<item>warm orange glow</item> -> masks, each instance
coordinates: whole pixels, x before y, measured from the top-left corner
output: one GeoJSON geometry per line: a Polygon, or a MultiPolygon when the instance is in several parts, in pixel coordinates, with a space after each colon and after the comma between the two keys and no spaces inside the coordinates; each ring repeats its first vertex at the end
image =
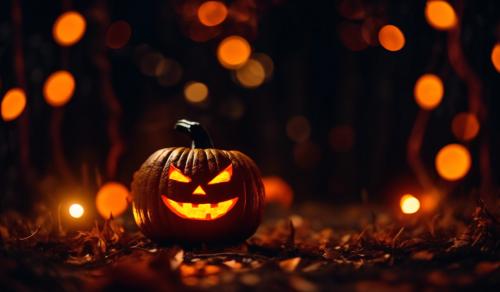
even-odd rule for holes
{"type": "Polygon", "coordinates": [[[497,43],[492,50],[491,55],[491,60],[496,70],[500,73],[500,43],[497,43]]]}
{"type": "Polygon", "coordinates": [[[126,45],[129,40],[131,36],[131,28],[129,24],[125,21],[116,21],[110,25],[106,33],[106,44],[109,48],[116,49],[121,48],[126,45]]]}
{"type": "Polygon", "coordinates": [[[198,17],[201,23],[206,26],[215,26],[223,22],[227,18],[228,11],[224,3],[217,1],[207,1],[200,5],[198,9],[198,17]]]}
{"type": "Polygon", "coordinates": [[[75,218],[77,219],[82,217],[84,213],[84,209],[82,205],[75,203],[76,204],[72,204],[69,208],[68,211],[71,217],[75,218]]]}
{"type": "Polygon", "coordinates": [[[397,27],[393,25],[386,25],[381,28],[379,32],[378,37],[380,43],[386,50],[391,51],[399,51],[404,47],[405,43],[405,38],[403,32],[397,27]]]}
{"type": "Polygon", "coordinates": [[[427,110],[431,110],[437,107],[440,103],[442,99],[444,92],[444,88],[443,84],[441,80],[438,76],[431,74],[425,74],[420,77],[417,81],[414,88],[414,93],[415,99],[418,105],[423,109],[427,110]]]}
{"type": "Polygon", "coordinates": [[[19,88],[13,88],[8,90],[4,96],[1,103],[1,116],[4,121],[10,121],[14,120],[21,115],[24,110],[26,106],[26,96],[23,90],[19,88]]]}
{"type": "Polygon", "coordinates": [[[193,192],[192,194],[195,195],[206,195],[206,193],[201,186],[200,184],[193,192]]]}
{"type": "Polygon", "coordinates": [[[269,55],[262,53],[255,53],[252,59],[253,59],[257,60],[262,66],[264,70],[265,74],[265,79],[268,80],[272,78],[274,71],[274,64],[272,59],[269,55]]]}
{"type": "Polygon", "coordinates": [[[404,214],[413,214],[417,212],[420,208],[420,202],[417,198],[410,194],[406,194],[401,197],[400,201],[400,205],[401,209],[404,214]]]}
{"type": "Polygon", "coordinates": [[[429,24],[436,29],[441,30],[447,30],[452,28],[456,26],[457,22],[457,17],[453,8],[448,2],[444,1],[431,0],[427,2],[425,10],[426,19],[429,24]]]}
{"type": "Polygon", "coordinates": [[[236,77],[240,84],[244,87],[250,88],[254,88],[260,86],[264,82],[266,75],[263,65],[259,61],[254,59],[251,59],[246,62],[246,64],[236,70],[236,77]]]}
{"type": "Polygon", "coordinates": [[[82,38],[86,28],[86,22],[83,16],[79,13],[75,11],[70,11],[64,13],[57,18],[54,24],[53,29],[53,36],[55,40],[59,45],[64,46],[70,46],[75,44],[82,38]]]}
{"type": "Polygon", "coordinates": [[[235,69],[240,67],[246,63],[250,56],[252,50],[248,42],[243,38],[239,36],[230,36],[221,41],[218,47],[217,54],[218,59],[222,66],[229,69],[235,69]]]}
{"type": "Polygon", "coordinates": [[[115,182],[108,182],[101,187],[97,194],[96,199],[96,206],[99,213],[102,217],[106,218],[110,218],[111,214],[114,217],[121,215],[122,213],[126,211],[128,205],[129,193],[128,189],[123,185],[119,183],[115,182]]]}
{"type": "Polygon", "coordinates": [[[465,141],[470,141],[476,137],[480,129],[480,124],[475,114],[469,113],[460,113],[456,115],[453,119],[452,124],[452,131],[456,138],[465,141]]]}
{"type": "Polygon", "coordinates": [[[205,101],[208,95],[208,88],[204,83],[198,82],[190,82],[188,83],[187,83],[184,89],[184,95],[187,101],[191,102],[192,103],[199,103],[205,101]]]}
{"type": "Polygon", "coordinates": [[[55,72],[48,77],[44,84],[43,92],[45,99],[48,104],[52,106],[57,107],[61,106],[65,104],[70,100],[73,95],[75,87],[75,81],[71,73],[67,71],[61,71],[55,72]]]}
{"type": "Polygon", "coordinates": [[[191,180],[188,176],[184,175],[181,171],[174,166],[170,164],[168,176],[170,180],[178,181],[179,182],[186,183],[191,182],[191,180]]]}
{"type": "Polygon", "coordinates": [[[276,176],[270,176],[268,177],[263,177],[262,180],[264,186],[265,192],[265,200],[266,204],[273,203],[277,203],[287,208],[291,206],[293,199],[293,191],[289,184],[285,180],[280,177],[276,176]]]}
{"type": "Polygon", "coordinates": [[[452,181],[460,179],[464,177],[468,172],[470,168],[471,164],[471,157],[468,149],[463,146],[459,144],[449,144],[441,149],[438,153],[436,157],[435,163],[437,171],[441,177],[447,180],[452,181]]]}
{"type": "Polygon", "coordinates": [[[238,200],[238,197],[224,201],[216,203],[196,204],[184,202],[177,202],[168,198],[162,194],[161,198],[168,209],[178,216],[185,219],[200,220],[214,220],[219,218],[223,216],[229,212],[234,206],[238,200]]]}
{"type": "Polygon", "coordinates": [[[221,172],[208,183],[209,185],[222,183],[227,182],[231,180],[233,169],[232,170],[232,165],[231,163],[228,167],[221,172]]]}

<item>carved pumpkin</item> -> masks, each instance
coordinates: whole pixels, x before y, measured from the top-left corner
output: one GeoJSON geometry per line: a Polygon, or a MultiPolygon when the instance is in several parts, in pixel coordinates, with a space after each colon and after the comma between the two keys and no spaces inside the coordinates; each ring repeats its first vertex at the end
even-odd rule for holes
{"type": "Polygon", "coordinates": [[[199,123],[179,119],[174,129],[185,132],[193,138],[192,148],[180,147],[165,148],[157,151],[148,158],[134,176],[132,187],[134,219],[144,234],[154,240],[161,242],[174,242],[188,244],[207,244],[224,245],[244,240],[254,233],[261,220],[264,200],[264,191],[258,168],[250,158],[241,152],[214,149],[210,138],[199,123]]]}

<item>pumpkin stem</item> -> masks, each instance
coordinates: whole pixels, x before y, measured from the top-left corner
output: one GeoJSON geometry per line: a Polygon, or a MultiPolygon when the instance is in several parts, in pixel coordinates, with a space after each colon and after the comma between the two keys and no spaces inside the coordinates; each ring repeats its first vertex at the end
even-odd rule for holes
{"type": "Polygon", "coordinates": [[[177,121],[174,127],[175,130],[182,132],[190,136],[192,140],[192,148],[214,148],[212,140],[209,135],[207,131],[203,128],[199,122],[191,121],[186,119],[182,119],[177,121]]]}

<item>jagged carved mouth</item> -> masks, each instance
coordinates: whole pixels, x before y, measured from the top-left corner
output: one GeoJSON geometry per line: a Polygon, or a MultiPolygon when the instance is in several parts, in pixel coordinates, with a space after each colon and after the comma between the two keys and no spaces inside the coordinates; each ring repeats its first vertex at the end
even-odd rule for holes
{"type": "Polygon", "coordinates": [[[216,203],[204,203],[200,204],[184,202],[179,202],[172,200],[168,198],[164,195],[161,195],[162,199],[167,208],[175,214],[180,217],[185,219],[200,220],[214,220],[219,218],[223,216],[229,212],[235,205],[238,200],[237,197],[224,201],[216,203]]]}

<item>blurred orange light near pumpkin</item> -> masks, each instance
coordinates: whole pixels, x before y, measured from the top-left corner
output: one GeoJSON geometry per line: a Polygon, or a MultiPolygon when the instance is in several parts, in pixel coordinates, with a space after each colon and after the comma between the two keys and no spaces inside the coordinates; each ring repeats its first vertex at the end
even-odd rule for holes
{"type": "Polygon", "coordinates": [[[108,219],[111,215],[114,217],[121,215],[122,213],[126,211],[128,204],[129,192],[127,188],[123,185],[119,183],[115,182],[108,182],[101,187],[98,192],[96,198],[96,206],[99,213],[102,217],[108,219]]]}
{"type": "Polygon", "coordinates": [[[236,70],[236,77],[240,84],[244,87],[250,88],[254,88],[260,86],[264,82],[265,78],[265,70],[262,64],[258,61],[254,59],[251,59],[246,62],[246,64],[236,70]]]}
{"type": "Polygon", "coordinates": [[[54,24],[53,29],[53,36],[55,40],[59,45],[64,46],[70,46],[75,44],[82,38],[86,28],[86,22],[83,16],[79,13],[75,11],[70,11],[64,13],[57,18],[54,24]]]}
{"type": "Polygon", "coordinates": [[[441,80],[438,76],[431,74],[423,74],[417,81],[414,88],[414,95],[417,103],[422,109],[429,110],[436,108],[440,103],[442,99],[444,92],[444,88],[443,84],[441,80]]]}
{"type": "Polygon", "coordinates": [[[230,69],[235,69],[240,67],[246,63],[250,56],[252,50],[248,42],[243,38],[239,36],[230,36],[221,41],[218,47],[217,52],[217,56],[219,61],[223,67],[230,69]]]}
{"type": "Polygon", "coordinates": [[[417,198],[410,194],[406,194],[401,197],[400,201],[400,205],[401,209],[404,214],[413,214],[419,211],[420,207],[420,202],[417,198]]]}
{"type": "Polygon", "coordinates": [[[278,176],[270,176],[266,177],[263,177],[262,180],[264,186],[265,192],[265,200],[266,204],[272,203],[276,203],[288,208],[291,206],[293,199],[293,191],[289,184],[285,180],[278,176]]]}
{"type": "Polygon", "coordinates": [[[438,153],[435,160],[435,163],[437,171],[442,178],[446,180],[453,181],[463,178],[468,172],[470,168],[471,164],[471,157],[469,151],[463,146],[459,144],[449,144],[442,148],[438,153]]]}
{"type": "Polygon", "coordinates": [[[43,90],[44,96],[47,103],[52,106],[57,107],[61,106],[65,104],[70,100],[73,95],[75,87],[75,81],[71,73],[67,71],[62,70],[53,73],[49,76],[45,82],[43,90]]]}
{"type": "Polygon", "coordinates": [[[405,38],[403,33],[397,26],[391,25],[384,25],[380,30],[378,34],[378,38],[380,43],[386,50],[391,51],[399,51],[404,47],[405,43],[405,38]]]}
{"type": "Polygon", "coordinates": [[[453,119],[452,124],[452,131],[456,138],[465,141],[470,141],[476,137],[480,129],[480,125],[476,115],[469,113],[460,113],[456,115],[453,119]]]}
{"type": "Polygon", "coordinates": [[[497,43],[493,48],[491,54],[491,60],[496,70],[500,73],[500,43],[497,43]]]}
{"type": "Polygon", "coordinates": [[[208,26],[215,26],[221,23],[226,19],[228,12],[227,8],[224,3],[217,1],[207,1],[199,6],[197,14],[200,21],[203,25],[208,26]]]}
{"type": "Polygon", "coordinates": [[[1,103],[1,116],[4,121],[10,121],[14,120],[21,115],[24,110],[26,106],[26,96],[23,90],[19,88],[13,88],[8,90],[4,96],[1,103]]]}
{"type": "Polygon", "coordinates": [[[457,22],[457,17],[455,12],[452,6],[446,1],[433,0],[426,3],[425,12],[426,19],[429,24],[436,29],[441,30],[447,30],[452,28],[456,26],[457,22]]]}
{"type": "Polygon", "coordinates": [[[121,48],[126,45],[129,40],[131,36],[131,28],[129,24],[125,21],[116,21],[110,25],[106,33],[106,44],[109,48],[116,49],[121,48]]]}
{"type": "Polygon", "coordinates": [[[68,211],[71,217],[77,219],[82,217],[85,211],[82,205],[76,203],[71,205],[70,206],[68,210],[68,211]]]}
{"type": "Polygon", "coordinates": [[[184,91],[184,95],[187,101],[191,102],[192,103],[199,103],[205,101],[208,95],[208,88],[204,83],[198,82],[190,82],[185,86],[184,91]]]}

